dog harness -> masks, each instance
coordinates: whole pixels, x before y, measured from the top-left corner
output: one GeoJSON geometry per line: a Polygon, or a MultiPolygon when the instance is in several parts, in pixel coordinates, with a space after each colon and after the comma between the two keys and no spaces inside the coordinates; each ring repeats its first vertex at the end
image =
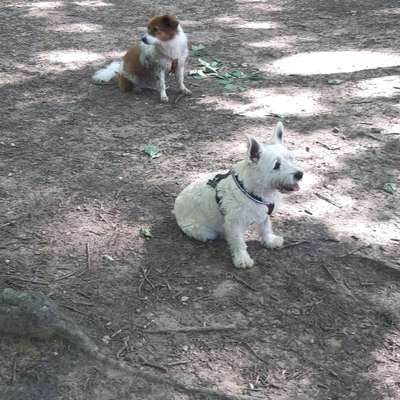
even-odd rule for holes
{"type": "Polygon", "coordinates": [[[170,74],[171,73],[175,73],[177,68],[178,63],[178,59],[172,59],[171,64],[170,74]]]}
{"type": "Polygon", "coordinates": [[[208,180],[207,184],[215,189],[215,196],[217,204],[221,213],[223,214],[221,207],[222,197],[219,195],[217,186],[220,181],[227,178],[228,176],[232,176],[232,178],[236,185],[243,194],[255,203],[266,206],[268,210],[267,214],[271,215],[275,207],[274,203],[270,203],[266,202],[261,198],[253,193],[249,193],[246,189],[236,173],[231,170],[224,174],[219,174],[215,175],[212,179],[208,180]]]}

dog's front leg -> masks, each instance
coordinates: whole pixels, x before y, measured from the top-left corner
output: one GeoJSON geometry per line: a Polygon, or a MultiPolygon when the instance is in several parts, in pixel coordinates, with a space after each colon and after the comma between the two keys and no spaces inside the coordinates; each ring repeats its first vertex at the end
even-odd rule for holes
{"type": "Polygon", "coordinates": [[[254,262],[249,255],[247,251],[247,248],[244,237],[245,231],[246,229],[237,221],[231,220],[227,219],[229,220],[225,220],[224,227],[224,231],[226,240],[230,248],[234,263],[235,267],[240,268],[249,268],[253,266],[254,262]]]}
{"type": "Polygon", "coordinates": [[[284,241],[284,239],[280,236],[278,236],[274,234],[272,228],[271,219],[268,215],[264,221],[264,222],[260,223],[259,226],[259,231],[261,239],[261,242],[265,247],[270,248],[278,248],[282,246],[284,241]]]}
{"type": "Polygon", "coordinates": [[[176,70],[175,74],[177,82],[178,82],[179,90],[186,95],[190,95],[193,93],[185,86],[184,81],[184,60],[179,60],[176,70]]]}
{"type": "Polygon", "coordinates": [[[161,67],[159,76],[160,78],[160,98],[162,102],[168,102],[168,97],[166,93],[165,72],[166,71],[162,68],[161,67]]]}

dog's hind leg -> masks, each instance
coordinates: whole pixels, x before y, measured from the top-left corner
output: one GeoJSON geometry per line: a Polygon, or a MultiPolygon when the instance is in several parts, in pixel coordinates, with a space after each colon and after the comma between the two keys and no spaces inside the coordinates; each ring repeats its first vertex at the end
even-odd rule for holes
{"type": "Polygon", "coordinates": [[[205,242],[209,240],[213,240],[221,237],[222,235],[217,232],[213,229],[202,226],[201,227],[196,225],[190,224],[191,225],[181,226],[180,227],[184,233],[188,236],[200,241],[205,242]]]}
{"type": "Polygon", "coordinates": [[[118,86],[121,92],[127,92],[132,90],[133,86],[132,82],[122,75],[118,75],[118,86]]]}

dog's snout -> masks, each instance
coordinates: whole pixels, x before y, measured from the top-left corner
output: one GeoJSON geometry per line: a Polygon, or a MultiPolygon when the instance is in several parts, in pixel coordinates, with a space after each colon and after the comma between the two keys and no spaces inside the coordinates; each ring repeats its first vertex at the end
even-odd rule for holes
{"type": "Polygon", "coordinates": [[[294,178],[297,180],[301,180],[303,176],[303,172],[302,171],[298,171],[294,174],[294,178]]]}
{"type": "Polygon", "coordinates": [[[148,41],[146,35],[144,35],[143,37],[142,35],[141,41],[146,44],[148,44],[148,41]]]}

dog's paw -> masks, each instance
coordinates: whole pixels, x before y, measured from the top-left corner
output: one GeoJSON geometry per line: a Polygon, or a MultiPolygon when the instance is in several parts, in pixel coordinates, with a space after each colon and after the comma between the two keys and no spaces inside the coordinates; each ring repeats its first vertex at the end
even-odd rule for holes
{"type": "Polygon", "coordinates": [[[251,258],[247,252],[246,253],[242,253],[234,255],[233,258],[233,263],[236,268],[244,269],[246,268],[250,268],[254,266],[254,262],[251,258]]]}
{"type": "Polygon", "coordinates": [[[169,99],[167,95],[165,94],[161,94],[160,100],[162,101],[160,102],[167,103],[168,103],[169,99]]]}
{"type": "Polygon", "coordinates": [[[275,235],[269,235],[266,240],[264,240],[262,244],[266,247],[269,248],[273,249],[274,248],[279,248],[283,246],[284,241],[283,237],[275,235]]]}
{"type": "Polygon", "coordinates": [[[192,95],[192,94],[191,90],[187,89],[189,88],[183,87],[180,90],[180,92],[188,96],[192,95]]]}

